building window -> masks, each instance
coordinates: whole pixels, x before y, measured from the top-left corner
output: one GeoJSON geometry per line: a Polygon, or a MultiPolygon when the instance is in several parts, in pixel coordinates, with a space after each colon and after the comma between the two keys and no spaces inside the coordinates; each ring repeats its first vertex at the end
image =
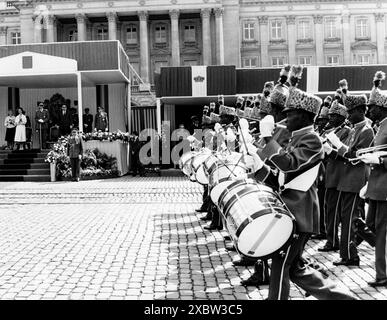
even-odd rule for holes
{"type": "Polygon", "coordinates": [[[137,27],[135,26],[130,26],[126,28],[126,44],[137,44],[137,27]]]}
{"type": "Polygon", "coordinates": [[[243,63],[242,63],[244,68],[252,68],[257,67],[257,58],[243,58],[243,63]]]}
{"type": "Polygon", "coordinates": [[[285,57],[272,57],[272,67],[283,67],[285,63],[285,57]]]}
{"type": "Polygon", "coordinates": [[[280,21],[272,21],[271,24],[271,39],[274,40],[279,40],[283,39],[282,24],[282,22],[280,21]]]}
{"type": "Polygon", "coordinates": [[[310,21],[306,20],[300,20],[298,23],[298,38],[299,40],[303,40],[310,39],[311,37],[311,28],[310,21]]]}
{"type": "Polygon", "coordinates": [[[166,31],[166,27],[164,26],[157,26],[155,29],[155,42],[158,43],[166,43],[167,41],[166,31]]]}
{"type": "Polygon", "coordinates": [[[196,42],[196,29],[194,25],[185,25],[184,28],[184,41],[187,42],[196,42]]]}
{"type": "Polygon", "coordinates": [[[339,37],[338,34],[338,28],[336,20],[336,18],[333,18],[329,17],[325,19],[325,38],[328,39],[334,39],[339,37]]]}
{"type": "Polygon", "coordinates": [[[78,39],[77,34],[77,30],[70,30],[68,34],[68,41],[77,41],[78,39]]]}
{"type": "Polygon", "coordinates": [[[108,38],[108,29],[104,28],[98,28],[97,31],[97,40],[107,40],[108,38]]]}
{"type": "Polygon", "coordinates": [[[254,31],[254,23],[248,22],[243,24],[243,39],[247,41],[256,39],[255,38],[254,31]]]}
{"type": "Polygon", "coordinates": [[[370,64],[370,55],[368,54],[358,54],[357,57],[357,64],[362,65],[366,65],[370,64]]]}
{"type": "Polygon", "coordinates": [[[11,32],[11,43],[14,44],[21,44],[21,33],[19,32],[11,32]]]}
{"type": "Polygon", "coordinates": [[[303,65],[304,66],[308,66],[312,64],[312,57],[310,56],[300,56],[299,59],[299,64],[303,65]]]}
{"type": "Polygon", "coordinates": [[[329,66],[334,66],[339,65],[339,56],[337,55],[330,55],[328,56],[327,56],[326,60],[326,64],[329,66]]]}
{"type": "Polygon", "coordinates": [[[369,32],[368,19],[366,18],[360,18],[356,19],[356,38],[365,38],[369,37],[369,32]]]}

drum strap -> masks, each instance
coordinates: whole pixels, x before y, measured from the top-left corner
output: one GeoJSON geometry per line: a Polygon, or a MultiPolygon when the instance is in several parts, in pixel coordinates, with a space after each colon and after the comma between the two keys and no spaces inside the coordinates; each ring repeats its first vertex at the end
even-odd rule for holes
{"type": "Polygon", "coordinates": [[[286,189],[290,189],[305,192],[309,190],[312,186],[316,180],[318,175],[321,162],[319,162],[319,163],[306,171],[302,173],[292,180],[285,184],[283,184],[284,179],[284,175],[282,171],[279,174],[280,190],[282,191],[286,189]]]}

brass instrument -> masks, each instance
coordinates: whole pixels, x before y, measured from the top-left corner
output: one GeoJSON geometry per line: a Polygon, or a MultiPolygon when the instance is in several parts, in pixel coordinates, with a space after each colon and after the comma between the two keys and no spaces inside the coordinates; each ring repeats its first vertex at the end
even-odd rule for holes
{"type": "Polygon", "coordinates": [[[356,164],[354,163],[360,162],[363,156],[370,153],[378,155],[379,157],[386,156],[387,156],[387,144],[385,144],[381,145],[367,148],[360,149],[357,151],[356,152],[356,157],[354,158],[348,159],[350,162],[356,164]]]}

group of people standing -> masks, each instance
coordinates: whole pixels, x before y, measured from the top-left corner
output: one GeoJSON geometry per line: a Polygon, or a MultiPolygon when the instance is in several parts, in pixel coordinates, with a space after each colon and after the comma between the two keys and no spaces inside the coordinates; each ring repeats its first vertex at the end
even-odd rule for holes
{"type": "MultiPolygon", "coordinates": [[[[61,136],[69,135],[73,129],[78,129],[79,124],[78,113],[78,109],[70,107],[68,102],[61,105],[60,110],[54,110],[44,103],[39,101],[37,104],[38,108],[35,113],[35,131],[38,136],[40,148],[44,149],[48,147],[47,142],[48,140],[55,142],[61,136]]],[[[6,134],[5,139],[7,143],[7,149],[14,149],[16,143],[16,149],[28,149],[31,147],[32,129],[30,120],[22,108],[18,108],[15,116],[13,110],[8,110],[8,115],[5,119],[6,134]]],[[[97,114],[93,117],[89,108],[85,108],[85,112],[83,115],[83,133],[92,133],[94,122],[94,130],[106,132],[109,127],[108,115],[102,107],[97,107],[97,114]]]]}
{"type": "MultiPolygon", "coordinates": [[[[265,84],[262,94],[253,99],[238,98],[234,108],[229,107],[228,115],[216,115],[216,108],[212,108],[213,113],[210,118],[219,120],[223,127],[223,140],[229,127],[238,136],[237,125],[241,115],[249,113],[251,131],[259,131],[254,144],[245,147],[254,160],[254,168],[250,176],[260,183],[266,184],[279,192],[284,202],[296,219],[296,237],[284,251],[274,254],[271,259],[254,261],[242,256],[240,260],[232,263],[237,266],[254,266],[254,273],[249,279],[242,281],[242,285],[269,285],[268,299],[289,299],[290,279],[309,294],[321,299],[354,299],[353,295],[340,289],[328,279],[325,270],[303,251],[309,238],[328,239],[320,251],[339,251],[340,258],[332,264],[337,266],[360,267],[360,262],[357,247],[363,239],[376,247],[376,276],[374,281],[369,282],[370,286],[387,286],[386,245],[387,239],[387,157],[375,151],[358,155],[357,151],[372,146],[379,146],[387,143],[387,95],[379,89],[385,77],[383,72],[376,73],[369,99],[364,95],[351,94],[346,80],[340,81],[334,98],[328,97],[323,101],[317,96],[305,92],[296,87],[302,75],[302,67],[286,65],[282,70],[277,83],[270,81],[265,84]],[[305,186],[293,186],[292,181],[298,177],[305,177],[305,186]],[[338,238],[338,225],[341,224],[341,234],[338,238]],[[365,205],[367,201],[369,205],[367,212],[365,205]]],[[[224,226],[223,219],[217,207],[211,202],[208,186],[204,186],[203,205],[196,211],[208,213],[201,220],[212,222],[204,229],[211,230],[222,230],[224,226]]],[[[213,122],[201,127],[212,129],[217,125],[213,122]]],[[[235,250],[233,245],[227,249],[235,250]]]]}

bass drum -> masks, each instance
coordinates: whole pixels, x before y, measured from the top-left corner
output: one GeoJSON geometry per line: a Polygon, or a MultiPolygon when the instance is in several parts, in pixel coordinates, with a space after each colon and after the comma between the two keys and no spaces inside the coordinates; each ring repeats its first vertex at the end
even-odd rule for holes
{"type": "Polygon", "coordinates": [[[247,169],[244,165],[240,164],[224,163],[225,162],[217,164],[210,173],[209,180],[210,192],[210,196],[213,203],[217,205],[220,195],[226,187],[235,181],[236,179],[247,178],[247,169]]]}
{"type": "Polygon", "coordinates": [[[198,153],[194,151],[190,151],[185,153],[180,157],[179,163],[179,167],[185,175],[190,176],[191,172],[191,162],[193,158],[193,157],[198,153]]]}
{"type": "Polygon", "coordinates": [[[222,195],[221,211],[225,219],[227,229],[230,234],[239,253],[251,259],[264,258],[269,258],[275,253],[288,246],[293,239],[295,232],[295,218],[287,209],[284,203],[274,191],[269,187],[259,183],[253,183],[250,179],[235,181],[229,185],[222,195]]]}

